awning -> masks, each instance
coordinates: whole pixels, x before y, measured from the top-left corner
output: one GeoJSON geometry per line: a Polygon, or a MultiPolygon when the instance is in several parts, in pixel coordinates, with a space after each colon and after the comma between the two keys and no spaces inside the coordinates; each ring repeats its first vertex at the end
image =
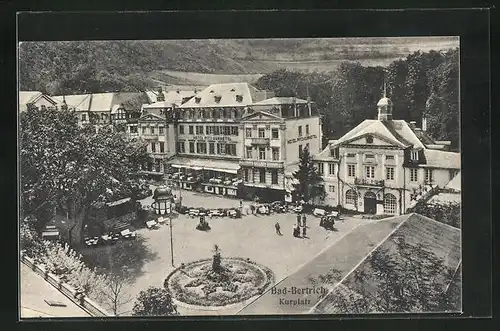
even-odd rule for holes
{"type": "Polygon", "coordinates": [[[175,158],[167,162],[173,167],[176,168],[186,168],[196,170],[207,170],[223,172],[228,173],[237,174],[239,167],[238,161],[218,160],[204,159],[184,158],[178,157],[180,158],[175,158]]]}

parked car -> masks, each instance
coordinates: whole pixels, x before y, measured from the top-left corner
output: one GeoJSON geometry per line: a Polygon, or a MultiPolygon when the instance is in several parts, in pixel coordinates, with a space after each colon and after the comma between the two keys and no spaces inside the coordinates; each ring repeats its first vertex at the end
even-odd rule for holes
{"type": "Polygon", "coordinates": [[[265,215],[269,215],[270,213],[270,209],[268,205],[263,205],[265,204],[257,206],[257,213],[265,215]]]}
{"type": "Polygon", "coordinates": [[[301,213],[303,210],[303,206],[301,205],[298,205],[294,206],[292,210],[297,213],[301,213]]]}
{"type": "Polygon", "coordinates": [[[213,209],[208,212],[208,215],[211,217],[221,217],[225,216],[222,210],[220,209],[213,209]]]}
{"type": "Polygon", "coordinates": [[[227,216],[231,217],[232,218],[241,218],[241,213],[239,209],[229,209],[227,212],[227,216]]]}
{"type": "Polygon", "coordinates": [[[271,211],[279,213],[283,213],[287,212],[287,208],[286,204],[282,201],[275,201],[270,204],[271,211]]]}
{"type": "Polygon", "coordinates": [[[200,210],[198,209],[191,209],[188,211],[188,215],[192,217],[195,217],[200,216],[200,210]]]}

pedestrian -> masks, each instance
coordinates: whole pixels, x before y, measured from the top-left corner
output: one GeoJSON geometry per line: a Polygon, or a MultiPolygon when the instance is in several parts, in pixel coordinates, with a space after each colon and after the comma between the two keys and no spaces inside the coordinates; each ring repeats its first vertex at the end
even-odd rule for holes
{"type": "Polygon", "coordinates": [[[301,215],[298,213],[296,217],[297,221],[297,226],[300,226],[301,220],[301,215]]]}
{"type": "Polygon", "coordinates": [[[298,236],[299,238],[299,227],[295,224],[293,227],[293,236],[297,238],[298,236]]]}
{"type": "Polygon", "coordinates": [[[280,226],[279,222],[276,222],[275,226],[276,234],[280,235],[280,236],[282,235],[280,231],[280,226]]]}
{"type": "Polygon", "coordinates": [[[302,235],[304,238],[308,238],[306,236],[306,227],[304,227],[306,226],[302,227],[302,235]]]}
{"type": "Polygon", "coordinates": [[[304,214],[302,214],[302,225],[305,229],[306,225],[306,215],[304,214]]]}
{"type": "Polygon", "coordinates": [[[242,211],[243,205],[243,203],[241,199],[239,203],[240,205],[240,211],[242,211]]]}

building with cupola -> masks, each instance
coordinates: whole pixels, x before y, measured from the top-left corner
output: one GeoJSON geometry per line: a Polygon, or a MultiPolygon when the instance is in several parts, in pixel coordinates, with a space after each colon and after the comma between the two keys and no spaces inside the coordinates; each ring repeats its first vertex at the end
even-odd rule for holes
{"type": "Polygon", "coordinates": [[[377,104],[378,112],[377,119],[367,119],[337,140],[330,140],[326,148],[314,157],[314,161],[323,179],[325,198],[315,203],[339,207],[359,212],[373,214],[403,214],[420,199],[426,197],[432,190],[446,186],[460,172],[460,153],[448,151],[451,142],[434,140],[426,131],[426,120],[422,118],[422,128],[417,128],[415,122],[409,123],[403,120],[393,119],[393,102],[384,94],[377,104]]]}

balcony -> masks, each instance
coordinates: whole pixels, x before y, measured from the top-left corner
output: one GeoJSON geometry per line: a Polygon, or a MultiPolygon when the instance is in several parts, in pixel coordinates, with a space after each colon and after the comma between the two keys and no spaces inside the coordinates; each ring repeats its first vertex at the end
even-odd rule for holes
{"type": "Polygon", "coordinates": [[[280,169],[284,167],[284,162],[282,161],[262,160],[244,159],[243,159],[239,161],[240,166],[252,167],[265,168],[271,168],[280,169]]]}
{"type": "Polygon", "coordinates": [[[362,178],[355,178],[354,183],[356,185],[362,186],[377,187],[384,187],[385,185],[385,181],[383,180],[368,179],[362,178]]]}
{"type": "Polygon", "coordinates": [[[250,141],[251,144],[254,145],[269,145],[270,143],[270,139],[268,138],[251,138],[250,141]]]}
{"type": "Polygon", "coordinates": [[[159,134],[152,134],[148,133],[150,134],[141,134],[140,137],[147,140],[157,140],[159,136],[159,134]]]}

